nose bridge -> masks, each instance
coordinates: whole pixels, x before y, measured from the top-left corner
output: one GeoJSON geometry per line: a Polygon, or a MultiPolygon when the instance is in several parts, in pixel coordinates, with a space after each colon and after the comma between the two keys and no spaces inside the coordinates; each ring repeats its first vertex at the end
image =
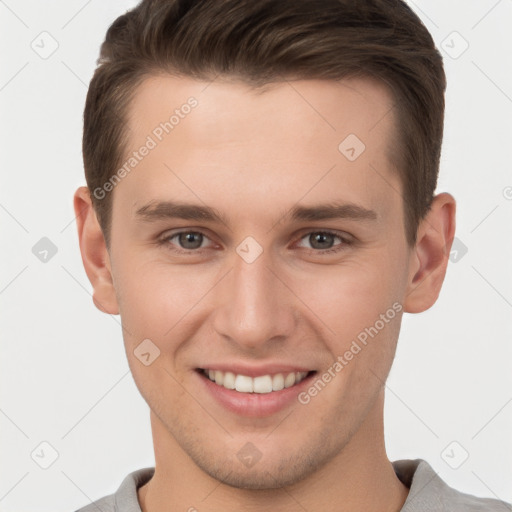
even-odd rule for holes
{"type": "MultiPolygon", "coordinates": [[[[273,338],[289,336],[294,326],[294,317],[290,300],[284,295],[291,293],[276,276],[278,273],[272,264],[271,257],[265,252],[261,253],[253,260],[245,256],[243,252],[244,244],[240,245],[233,260],[234,265],[231,272],[220,284],[222,288],[221,301],[216,310],[214,326],[217,332],[238,344],[253,348],[263,344],[273,338]]],[[[249,252],[255,248],[249,246],[249,252]]]]}

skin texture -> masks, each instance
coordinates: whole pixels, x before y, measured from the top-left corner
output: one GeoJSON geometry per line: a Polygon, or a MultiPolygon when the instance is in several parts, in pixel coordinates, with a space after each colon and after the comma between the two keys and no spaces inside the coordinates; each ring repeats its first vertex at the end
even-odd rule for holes
{"type": "Polygon", "coordinates": [[[382,84],[361,78],[338,82],[315,80],[280,82],[257,92],[242,84],[218,79],[209,83],[163,75],[150,77],[139,87],[129,113],[130,151],[138,149],[154,129],[192,96],[199,102],[113,190],[112,247],[108,252],[85,186],[77,190],[74,203],[84,267],[93,287],[94,304],[103,312],[121,315],[127,357],[136,384],[150,408],[156,468],[154,477],[138,491],[142,510],[154,512],[195,509],[203,511],[225,510],[330,511],[400,511],[409,491],[396,476],[385,451],[383,419],[384,385],[393,360],[403,312],[416,313],[430,308],[437,299],[444,277],[455,228],[455,200],[447,193],[436,195],[429,213],[419,227],[416,247],[407,246],[404,224],[402,186],[386,155],[393,150],[394,124],[391,95],[382,84]],[[376,322],[396,302],[403,308],[307,405],[296,402],[267,417],[247,418],[229,411],[206,395],[194,368],[233,362],[262,365],[278,362],[307,367],[321,374],[349,349],[359,333],[376,322]],[[178,200],[213,207],[225,216],[226,223],[176,219],[144,222],[134,212],[151,201],[178,200]],[[332,202],[352,203],[374,211],[376,219],[289,220],[285,215],[293,206],[321,205],[332,202]],[[337,148],[349,134],[355,134],[367,147],[355,161],[349,161],[337,148]],[[264,251],[253,263],[246,263],[235,250],[248,235],[254,238],[264,251]],[[147,367],[134,354],[134,349],[147,337],[159,348],[160,356],[147,367]],[[249,469],[236,455],[250,441],[263,456],[249,469]],[[352,243],[334,237],[315,245],[315,232],[334,229],[352,243]],[[171,236],[181,230],[203,233],[204,238],[192,242],[171,236]],[[326,254],[327,247],[341,250],[326,254]]]}

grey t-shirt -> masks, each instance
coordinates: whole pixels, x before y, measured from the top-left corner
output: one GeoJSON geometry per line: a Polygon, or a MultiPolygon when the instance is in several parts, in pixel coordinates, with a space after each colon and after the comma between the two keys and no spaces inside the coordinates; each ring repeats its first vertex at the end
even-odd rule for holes
{"type": "MultiPolygon", "coordinates": [[[[512,512],[512,505],[496,499],[482,498],[460,492],[448,486],[425,460],[419,459],[412,460],[408,459],[391,462],[398,477],[410,490],[401,512],[496,512],[512,512]]],[[[154,473],[154,467],[138,469],[126,476],[117,491],[113,494],[102,498],[76,511],[77,512],[141,512],[136,490],[150,480],[154,473]]]]}

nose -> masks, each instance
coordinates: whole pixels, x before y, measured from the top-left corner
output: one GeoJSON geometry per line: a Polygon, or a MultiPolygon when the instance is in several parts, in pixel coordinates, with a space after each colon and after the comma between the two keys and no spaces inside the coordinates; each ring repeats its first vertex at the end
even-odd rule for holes
{"type": "Polygon", "coordinates": [[[244,350],[263,351],[267,348],[290,337],[296,325],[296,316],[294,312],[294,296],[288,287],[284,278],[264,251],[255,261],[249,263],[236,254],[233,260],[234,264],[233,268],[219,284],[216,291],[217,295],[216,300],[218,306],[215,310],[213,324],[214,330],[226,340],[244,350]]]}

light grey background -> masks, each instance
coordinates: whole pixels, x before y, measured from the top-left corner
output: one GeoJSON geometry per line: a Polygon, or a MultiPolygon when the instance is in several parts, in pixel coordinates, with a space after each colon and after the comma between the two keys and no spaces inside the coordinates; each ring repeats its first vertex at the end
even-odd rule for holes
{"type": "MultiPolygon", "coordinates": [[[[85,182],[81,157],[82,114],[86,92],[106,29],[115,18],[137,2],[124,0],[81,0],[55,1],[0,0],[0,60],[1,160],[0,221],[3,247],[0,271],[0,330],[2,338],[0,422],[1,433],[0,511],[71,511],[115,490],[129,471],[154,464],[148,407],[141,398],[129,372],[118,318],[103,314],[93,306],[90,284],[82,266],[72,206],[73,191],[85,182]],[[43,263],[31,250],[44,236],[51,240],[58,252],[43,263]],[[52,462],[52,448],[39,443],[48,442],[59,456],[47,470],[39,466],[52,462]]],[[[512,53],[512,0],[413,1],[408,2],[422,18],[444,56],[448,81],[445,138],[438,191],[450,191],[458,201],[457,254],[453,254],[441,295],[433,309],[418,315],[405,315],[395,363],[388,380],[385,413],[388,458],[425,458],[448,484],[470,494],[512,501],[512,347],[512,161],[512,53]]]]}

